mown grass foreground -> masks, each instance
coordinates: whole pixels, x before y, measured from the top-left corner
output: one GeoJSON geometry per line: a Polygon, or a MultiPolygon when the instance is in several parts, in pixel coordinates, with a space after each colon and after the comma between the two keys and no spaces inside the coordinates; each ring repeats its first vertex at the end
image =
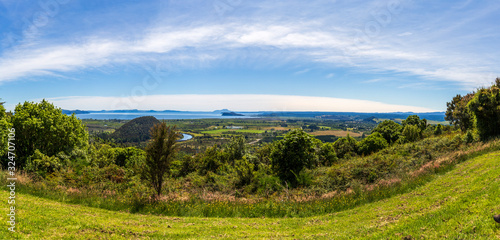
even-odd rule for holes
{"type": "Polygon", "coordinates": [[[3,212],[0,216],[1,223],[0,234],[1,239],[147,239],[239,239],[243,238],[260,239],[398,239],[412,236],[406,239],[500,239],[500,225],[493,221],[492,215],[500,213],[500,152],[495,152],[471,159],[458,165],[452,170],[421,187],[411,192],[337,213],[307,218],[184,218],[134,214],[66,204],[22,194],[18,196],[17,202],[18,232],[14,234],[8,233],[6,221],[8,192],[0,191],[1,204],[3,212]]]}

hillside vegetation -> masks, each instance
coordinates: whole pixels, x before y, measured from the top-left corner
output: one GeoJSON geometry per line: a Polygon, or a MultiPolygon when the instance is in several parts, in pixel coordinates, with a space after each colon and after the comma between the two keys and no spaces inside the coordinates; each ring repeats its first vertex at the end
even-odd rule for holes
{"type": "MultiPolygon", "coordinates": [[[[500,212],[500,152],[493,152],[456,165],[453,170],[436,177],[428,183],[410,192],[348,210],[326,215],[303,218],[184,218],[134,214],[66,204],[24,194],[18,196],[19,231],[12,236],[5,228],[0,228],[0,238],[37,239],[216,239],[240,239],[244,238],[259,239],[349,239],[357,238],[372,239],[500,239],[500,225],[493,221],[492,215],[500,212]]],[[[0,198],[7,199],[8,195],[7,191],[0,191],[0,198]]],[[[7,208],[7,202],[2,200],[0,204],[3,209],[7,208]]],[[[6,222],[6,215],[1,214],[0,221],[6,222]]]]}
{"type": "Polygon", "coordinates": [[[114,139],[118,142],[139,142],[146,141],[150,139],[150,129],[156,124],[161,122],[152,116],[145,116],[143,117],[136,118],[128,122],[119,128],[109,136],[114,139]]]}

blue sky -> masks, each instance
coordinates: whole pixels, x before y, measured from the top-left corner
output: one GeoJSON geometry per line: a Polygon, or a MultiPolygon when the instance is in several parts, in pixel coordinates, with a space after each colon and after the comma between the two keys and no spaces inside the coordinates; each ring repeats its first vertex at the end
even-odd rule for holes
{"type": "Polygon", "coordinates": [[[149,0],[100,1],[50,0],[31,1],[15,0],[0,0],[0,96],[10,111],[19,102],[47,99],[62,108],[94,110],[111,109],[200,110],[204,111],[227,108],[239,111],[269,110],[274,111],[343,111],[376,112],[411,111],[420,112],[445,110],[446,104],[454,95],[467,93],[481,86],[487,86],[499,75],[500,65],[495,61],[500,54],[499,2],[495,0],[473,1],[357,0],[315,0],[311,1],[289,0],[263,1],[253,0],[161,1],[149,0]]]}

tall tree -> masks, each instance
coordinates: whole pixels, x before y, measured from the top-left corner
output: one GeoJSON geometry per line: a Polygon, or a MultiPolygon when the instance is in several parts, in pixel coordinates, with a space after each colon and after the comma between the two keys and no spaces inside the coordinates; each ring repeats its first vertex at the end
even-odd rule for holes
{"type": "Polygon", "coordinates": [[[491,137],[498,136],[500,135],[500,78],[497,78],[495,84],[488,88],[483,88],[478,91],[470,101],[467,106],[473,117],[475,126],[482,140],[485,140],[491,137]]]}
{"type": "Polygon", "coordinates": [[[314,138],[302,130],[297,129],[288,132],[282,140],[276,141],[273,145],[270,155],[271,162],[273,169],[281,180],[287,182],[293,186],[297,184],[296,174],[297,176],[304,167],[312,167],[316,161],[316,154],[315,149],[320,141],[314,138]]]}
{"type": "Polygon", "coordinates": [[[464,132],[473,127],[472,117],[469,110],[467,106],[468,102],[474,97],[474,93],[470,93],[462,97],[460,94],[459,94],[454,97],[451,102],[447,102],[447,109],[446,113],[445,120],[449,121],[452,124],[458,127],[464,132]]]}
{"type": "Polygon", "coordinates": [[[425,119],[419,119],[421,118],[417,115],[411,115],[407,117],[407,119],[402,121],[402,125],[403,129],[407,126],[409,125],[413,125],[419,128],[422,133],[426,128],[427,126],[427,120],[425,119]]]}
{"type": "Polygon", "coordinates": [[[385,120],[377,125],[377,127],[372,130],[372,133],[379,132],[385,140],[390,144],[391,144],[397,141],[402,130],[402,126],[399,124],[391,120],[385,120]]]}
{"type": "Polygon", "coordinates": [[[333,144],[333,146],[335,150],[338,157],[339,158],[345,158],[356,155],[358,151],[358,144],[356,140],[348,134],[346,137],[342,137],[336,140],[333,144]]]}
{"type": "Polygon", "coordinates": [[[368,155],[372,153],[376,152],[387,147],[389,145],[388,144],[385,138],[378,132],[374,132],[374,133],[370,135],[366,138],[359,142],[358,143],[358,150],[359,154],[368,155]]]}
{"type": "Polygon", "coordinates": [[[70,116],[63,114],[61,109],[42,99],[41,103],[27,102],[23,104],[18,104],[15,108],[15,114],[11,117],[11,121],[16,132],[16,152],[21,169],[27,158],[34,154],[36,148],[42,153],[48,156],[53,156],[60,152],[68,153],[75,148],[84,148],[88,147],[88,134],[84,125],[75,115],[70,116]]]}
{"type": "Polygon", "coordinates": [[[177,141],[182,135],[177,130],[176,126],[167,126],[165,122],[154,124],[150,131],[152,140],[151,141],[146,148],[146,158],[145,171],[144,171],[146,179],[150,182],[153,188],[156,192],[158,198],[161,194],[165,175],[169,173],[171,163],[174,158],[177,151],[177,141]]]}

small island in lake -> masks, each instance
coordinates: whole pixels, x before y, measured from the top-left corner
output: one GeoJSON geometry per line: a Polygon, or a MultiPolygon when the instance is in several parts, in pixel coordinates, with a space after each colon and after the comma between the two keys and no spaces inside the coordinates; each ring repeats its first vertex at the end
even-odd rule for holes
{"type": "Polygon", "coordinates": [[[245,115],[233,112],[224,112],[223,111],[222,116],[245,116],[245,115]]]}

